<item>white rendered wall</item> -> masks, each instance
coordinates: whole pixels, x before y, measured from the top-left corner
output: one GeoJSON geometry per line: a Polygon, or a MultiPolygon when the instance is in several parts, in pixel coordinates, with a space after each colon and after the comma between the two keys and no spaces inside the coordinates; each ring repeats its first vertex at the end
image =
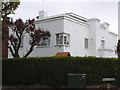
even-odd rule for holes
{"type": "MultiPolygon", "coordinates": [[[[58,19],[60,20],[45,21],[41,21],[37,23],[36,22],[36,27],[44,28],[46,30],[50,31],[51,35],[50,40],[50,46],[40,46],[42,47],[35,46],[33,52],[29,55],[30,57],[43,56],[53,56],[57,53],[55,52],[63,52],[63,47],[57,47],[55,46],[56,42],[56,33],[60,33],[63,32],[63,19],[58,19]]],[[[24,38],[24,43],[23,48],[21,48],[19,52],[22,57],[28,50],[29,48],[29,35],[26,35],[24,38]]],[[[11,58],[12,58],[12,56],[10,52],[9,51],[8,57],[11,58]]]]}
{"type": "Polygon", "coordinates": [[[56,45],[56,33],[60,33],[63,32],[63,19],[58,20],[46,21],[41,21],[37,23],[36,22],[36,27],[44,28],[46,30],[47,29],[51,34],[50,42],[50,46],[35,47],[34,51],[31,53],[31,56],[56,56],[54,55],[58,52],[63,52],[63,47],[58,47],[54,46],[56,45]]]}
{"type": "Polygon", "coordinates": [[[117,42],[117,35],[113,33],[109,32],[109,26],[110,25],[106,24],[103,26],[107,28],[105,29],[101,28],[100,23],[99,26],[97,28],[96,37],[96,41],[97,51],[96,56],[101,56],[100,53],[104,54],[103,55],[102,57],[117,57],[117,55],[115,53],[115,46],[117,42]],[[105,47],[102,52],[99,52],[99,49],[103,49],[101,47],[101,40],[104,40],[105,42],[105,47]]]}
{"type": "MultiPolygon", "coordinates": [[[[106,30],[104,30],[101,28],[100,27],[100,20],[98,19],[89,19],[86,23],[82,21],[81,22],[79,21],[71,20],[70,18],[64,17],[56,17],[58,18],[54,18],[42,20],[36,22],[36,27],[39,28],[44,28],[46,30],[50,31],[51,35],[50,42],[50,46],[36,46],[33,51],[30,55],[30,57],[41,56],[53,56],[58,52],[70,52],[72,56],[92,56],[113,57],[117,57],[117,55],[111,50],[115,49],[115,45],[117,42],[117,35],[114,34],[109,32],[108,29],[109,26],[107,26],[106,30]],[[67,46],[60,46],[62,47],[56,46],[56,33],[64,33],[62,32],[70,34],[70,46],[66,47],[67,46]],[[99,51],[99,50],[101,47],[101,39],[104,39],[105,41],[105,50],[103,50],[99,51]],[[84,46],[84,39],[88,37],[89,43],[88,49],[87,50],[84,46]],[[106,50],[107,49],[109,50],[106,50]]],[[[24,43],[23,48],[21,48],[19,53],[20,53],[22,57],[27,51],[29,48],[29,35],[26,35],[24,38],[24,43]]],[[[9,53],[9,59],[11,56],[10,51],[9,53]]]]}
{"type": "Polygon", "coordinates": [[[120,0],[118,3],[118,38],[120,41],[120,0]]]}
{"type": "Polygon", "coordinates": [[[105,56],[108,57],[116,57],[117,59],[117,53],[115,53],[116,48],[118,40],[117,39],[118,36],[117,35],[110,32],[108,34],[107,44],[108,42],[108,49],[110,49],[114,51],[109,51],[105,53],[105,56]],[[110,52],[111,52],[111,53],[110,54],[110,52]]]}
{"type": "Polygon", "coordinates": [[[89,29],[90,39],[91,39],[90,42],[90,56],[105,57],[117,57],[116,53],[115,52],[115,46],[117,42],[117,35],[108,31],[109,29],[109,24],[105,23],[104,24],[103,26],[106,27],[105,29],[101,27],[101,25],[100,20],[96,19],[89,19],[88,22],[90,25],[90,31],[89,29]],[[105,40],[105,48],[103,49],[101,49],[101,40],[105,40]]]}
{"type": "Polygon", "coordinates": [[[100,22],[98,26],[96,29],[97,29],[96,32],[96,37],[97,35],[96,40],[96,44],[97,50],[96,55],[99,56],[98,52],[99,54],[98,49],[101,49],[101,40],[104,40],[105,42],[105,49],[108,48],[108,38],[109,40],[108,35],[108,29],[107,27],[104,31],[100,25],[100,22]]]}
{"type": "Polygon", "coordinates": [[[97,29],[96,29],[98,26],[100,21],[98,21],[100,20],[95,18],[93,19],[89,19],[88,22],[89,26],[90,24],[89,31],[89,36],[90,42],[90,46],[89,53],[90,51],[90,56],[96,56],[97,50],[97,43],[96,45],[97,40],[96,37],[97,37],[96,33],[97,29]]]}
{"type": "Polygon", "coordinates": [[[84,44],[84,39],[87,38],[89,39],[89,29],[87,23],[85,24],[78,22],[80,23],[76,22],[78,23],[65,19],[64,22],[64,32],[70,34],[70,46],[68,47],[64,47],[65,51],[64,49],[65,52],[70,52],[72,56],[89,56],[89,49],[91,47],[87,46],[90,47],[87,49],[85,49],[84,44]]]}

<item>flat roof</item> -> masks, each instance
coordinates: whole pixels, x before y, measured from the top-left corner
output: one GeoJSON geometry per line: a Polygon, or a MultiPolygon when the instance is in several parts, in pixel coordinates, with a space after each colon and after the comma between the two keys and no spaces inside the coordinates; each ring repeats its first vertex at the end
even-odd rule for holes
{"type": "Polygon", "coordinates": [[[69,12],[71,13],[58,14],[59,15],[48,16],[43,19],[37,19],[36,22],[42,21],[45,20],[58,18],[63,17],[71,17],[71,19],[75,19],[80,20],[84,22],[87,22],[87,18],[85,18],[76,14],[69,12]]]}
{"type": "Polygon", "coordinates": [[[110,34],[118,36],[119,35],[114,33],[110,31],[109,31],[110,34]]]}

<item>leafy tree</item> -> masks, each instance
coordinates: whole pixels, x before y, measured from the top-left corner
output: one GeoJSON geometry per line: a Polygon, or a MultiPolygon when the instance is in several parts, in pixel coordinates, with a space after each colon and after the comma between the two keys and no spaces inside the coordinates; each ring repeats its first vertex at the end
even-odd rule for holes
{"type": "Polygon", "coordinates": [[[8,47],[10,50],[13,57],[16,58],[20,57],[19,52],[20,47],[21,43],[21,40],[24,35],[24,38],[27,34],[28,35],[30,39],[29,46],[30,44],[29,50],[25,53],[24,57],[26,57],[33,51],[34,47],[34,46],[39,45],[39,40],[40,42],[41,38],[47,38],[51,36],[49,32],[50,31],[44,31],[40,29],[36,29],[35,26],[35,21],[34,19],[30,20],[28,20],[25,22],[22,21],[22,19],[18,19],[18,21],[17,19],[14,23],[13,20],[10,20],[9,25],[9,27],[12,31],[14,33],[9,36],[9,42],[8,47]]]}
{"type": "Polygon", "coordinates": [[[20,1],[18,0],[2,0],[0,3],[0,26],[2,26],[2,58],[7,58],[8,56],[8,46],[7,48],[8,42],[8,34],[9,36],[8,24],[9,20],[8,15],[10,14],[14,14],[14,12],[18,7],[20,5],[20,1]]]}
{"type": "Polygon", "coordinates": [[[18,7],[20,5],[20,1],[18,0],[5,0],[7,1],[3,1],[1,2],[2,6],[1,10],[2,16],[2,18],[4,18],[8,16],[10,14],[14,14],[14,12],[18,7]],[[14,1],[16,2],[13,2],[14,1]]]}

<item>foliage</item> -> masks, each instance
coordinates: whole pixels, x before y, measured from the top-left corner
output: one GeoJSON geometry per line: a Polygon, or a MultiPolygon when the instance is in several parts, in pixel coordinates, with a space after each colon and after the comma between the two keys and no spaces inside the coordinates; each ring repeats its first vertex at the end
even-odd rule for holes
{"type": "Polygon", "coordinates": [[[2,14],[2,18],[4,18],[8,16],[10,14],[14,14],[14,12],[18,7],[20,5],[20,1],[19,0],[15,0],[15,2],[12,0],[13,1],[10,0],[6,0],[8,1],[4,1],[0,2],[2,3],[2,8],[1,12],[2,14]]]}
{"type": "Polygon", "coordinates": [[[26,57],[33,51],[34,47],[34,46],[39,45],[39,41],[40,41],[42,37],[44,39],[49,37],[51,36],[49,32],[47,31],[45,31],[40,29],[36,29],[35,26],[35,21],[34,19],[30,20],[26,20],[26,22],[23,22],[22,19],[18,19],[14,22],[13,20],[6,16],[10,15],[8,14],[13,14],[15,10],[16,10],[20,3],[20,2],[21,1],[17,0],[14,2],[10,0],[8,0],[6,3],[5,1],[1,2],[2,4],[2,16],[3,20],[2,25],[2,39],[5,43],[5,46],[3,47],[9,48],[10,51],[13,57],[16,58],[20,57],[19,51],[21,46],[22,38],[23,38],[27,35],[25,34],[29,35],[30,41],[29,45],[31,46],[27,48],[29,48],[27,52],[24,55],[24,57],[26,57]],[[10,32],[10,37],[9,35],[10,32]],[[9,43],[8,41],[9,39],[9,43]]]}
{"type": "Polygon", "coordinates": [[[7,58],[8,53],[7,55],[8,52],[7,51],[8,42],[9,30],[8,28],[9,20],[8,14],[9,15],[10,14],[14,14],[14,12],[18,7],[20,5],[20,1],[18,0],[1,0],[0,5],[0,22],[2,19],[1,25],[2,23],[2,53],[5,53],[3,54],[2,54],[2,58],[7,58]]]}
{"type": "Polygon", "coordinates": [[[29,43],[30,47],[29,49],[24,56],[25,57],[27,57],[33,50],[35,45],[39,45],[39,40],[40,42],[41,38],[47,38],[51,36],[49,32],[50,31],[44,31],[40,29],[36,29],[35,26],[35,21],[34,19],[30,20],[28,20],[25,22],[22,21],[22,19],[18,19],[18,21],[17,19],[14,23],[12,19],[9,23],[9,27],[12,33],[11,34],[9,37],[9,42],[8,47],[10,50],[13,57],[16,58],[20,57],[19,52],[20,47],[21,45],[21,41],[22,43],[21,39],[28,35],[29,35],[29,38],[31,39],[27,39],[31,41],[29,43]]]}
{"type": "Polygon", "coordinates": [[[56,87],[61,87],[59,86],[65,85],[66,87],[67,81],[67,76],[69,73],[82,74],[87,74],[86,78],[87,84],[88,85],[90,85],[103,84],[102,79],[102,78],[109,77],[113,78],[112,77],[116,78],[116,82],[119,86],[120,84],[120,60],[112,58],[104,58],[86,57],[40,57],[42,58],[37,57],[35,58],[19,58],[13,59],[3,60],[3,85],[12,85],[16,84],[21,85],[35,85],[33,84],[46,85],[56,87]]]}

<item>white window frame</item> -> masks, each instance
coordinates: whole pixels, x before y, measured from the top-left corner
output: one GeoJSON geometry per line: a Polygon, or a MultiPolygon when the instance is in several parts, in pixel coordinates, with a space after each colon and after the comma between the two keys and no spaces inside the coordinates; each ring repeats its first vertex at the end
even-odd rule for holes
{"type": "Polygon", "coordinates": [[[105,40],[101,40],[101,48],[104,49],[105,47],[105,40]]]}
{"type": "Polygon", "coordinates": [[[56,45],[59,46],[69,46],[70,44],[70,34],[66,33],[56,33],[56,45]]]}
{"type": "Polygon", "coordinates": [[[39,46],[50,46],[50,37],[43,37],[40,39],[39,46]]]}
{"type": "Polygon", "coordinates": [[[85,49],[88,49],[89,47],[89,39],[88,38],[84,38],[84,45],[85,49]]]}

